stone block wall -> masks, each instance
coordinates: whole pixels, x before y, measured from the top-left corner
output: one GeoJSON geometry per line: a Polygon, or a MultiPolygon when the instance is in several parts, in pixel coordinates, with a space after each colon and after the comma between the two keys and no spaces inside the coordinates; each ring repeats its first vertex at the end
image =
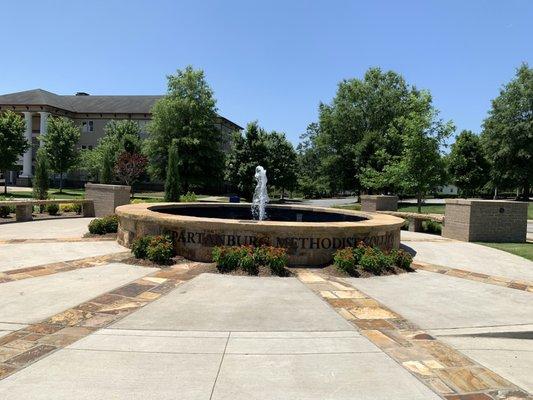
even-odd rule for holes
{"type": "Polygon", "coordinates": [[[442,235],[449,238],[471,242],[477,241],[484,242],[525,242],[527,233],[527,210],[528,204],[524,202],[495,200],[446,199],[445,221],[442,235]]]}
{"type": "Polygon", "coordinates": [[[86,183],[85,188],[85,198],[94,201],[94,215],[97,217],[101,217],[107,215],[115,214],[115,208],[121,205],[129,204],[131,187],[130,186],[86,183]]]}
{"type": "Polygon", "coordinates": [[[398,196],[378,195],[361,195],[361,210],[366,212],[385,211],[397,211],[398,207],[398,196]]]}

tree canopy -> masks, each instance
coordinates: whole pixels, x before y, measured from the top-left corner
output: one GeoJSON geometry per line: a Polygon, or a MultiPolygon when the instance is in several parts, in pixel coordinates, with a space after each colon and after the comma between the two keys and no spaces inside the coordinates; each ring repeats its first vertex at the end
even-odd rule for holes
{"type": "Polygon", "coordinates": [[[192,186],[208,186],[221,177],[224,160],[224,156],[220,145],[222,133],[215,127],[217,116],[216,102],[212,90],[206,81],[203,70],[195,70],[189,66],[183,70],[178,70],[175,75],[168,76],[168,88],[167,95],[156,103],[152,110],[152,121],[149,126],[149,135],[145,149],[150,161],[149,170],[153,177],[161,180],[165,180],[168,161],[168,149],[172,140],[176,140],[180,156],[179,163],[180,178],[185,192],[192,186]]]}
{"type": "MultiPolygon", "coordinates": [[[[25,121],[21,116],[9,110],[0,114],[0,147],[1,151],[0,164],[0,171],[7,171],[13,168],[18,159],[27,151],[30,146],[26,139],[24,134],[25,130],[25,121]]],[[[7,180],[6,178],[4,190],[7,194],[7,180]]]]}
{"type": "Polygon", "coordinates": [[[421,112],[426,104],[419,99],[424,96],[414,87],[407,84],[402,76],[392,71],[383,72],[380,68],[370,68],[362,79],[351,79],[340,82],[335,96],[330,104],[321,104],[319,108],[319,134],[316,141],[322,155],[321,166],[322,173],[326,176],[332,192],[362,188],[361,178],[366,169],[366,174],[372,173],[369,169],[379,172],[384,169],[386,161],[400,155],[402,151],[401,132],[398,128],[397,120],[414,112],[421,112]]]}
{"type": "Polygon", "coordinates": [[[501,89],[499,96],[492,101],[492,108],[484,122],[481,138],[492,166],[491,171],[491,178],[495,187],[501,186],[509,188],[521,186],[523,198],[528,198],[530,189],[533,183],[533,69],[524,63],[517,70],[515,78],[513,79],[501,89]]]}
{"type": "Polygon", "coordinates": [[[451,151],[447,159],[447,167],[451,181],[458,187],[462,195],[468,196],[472,196],[478,192],[487,183],[489,176],[489,166],[484,153],[479,136],[468,130],[463,130],[457,137],[455,142],[451,146],[451,151]]]}
{"type": "Polygon", "coordinates": [[[63,117],[52,117],[48,119],[47,133],[44,136],[44,147],[46,151],[49,164],[52,170],[60,175],[60,192],[62,191],[63,183],[63,173],[67,171],[77,163],[78,159],[78,153],[77,144],[81,135],[80,128],[74,124],[73,120],[63,117]]]}

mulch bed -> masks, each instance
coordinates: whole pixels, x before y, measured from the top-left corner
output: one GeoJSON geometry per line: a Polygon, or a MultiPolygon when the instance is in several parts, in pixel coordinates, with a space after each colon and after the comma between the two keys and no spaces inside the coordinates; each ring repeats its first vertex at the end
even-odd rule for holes
{"type": "MultiPolygon", "coordinates": [[[[146,259],[138,259],[132,256],[120,262],[144,267],[161,268],[165,268],[185,263],[192,262],[176,255],[168,265],[161,265],[146,259]]],[[[220,274],[216,267],[216,263],[205,263],[197,262],[193,269],[199,273],[211,273],[220,274]]],[[[274,276],[268,267],[260,267],[258,277],[267,277],[274,276]]],[[[222,275],[241,276],[250,276],[244,271],[240,269],[236,270],[222,275]]],[[[293,276],[294,274],[287,268],[287,276],[293,276]]]]}
{"type": "Polygon", "coordinates": [[[363,278],[367,278],[371,277],[380,276],[396,275],[405,273],[414,272],[415,270],[411,268],[407,270],[394,266],[387,269],[380,275],[375,275],[371,273],[360,268],[357,269],[358,275],[352,276],[341,270],[337,269],[334,265],[330,265],[319,270],[321,272],[327,275],[344,278],[350,277],[363,278]]]}
{"type": "MultiPolygon", "coordinates": [[[[47,213],[33,213],[33,220],[46,220],[57,219],[72,218],[83,217],[83,215],[72,212],[61,212],[54,216],[50,215],[47,213]]],[[[0,223],[13,223],[17,222],[14,214],[10,214],[7,218],[0,218],[0,223]]]]}

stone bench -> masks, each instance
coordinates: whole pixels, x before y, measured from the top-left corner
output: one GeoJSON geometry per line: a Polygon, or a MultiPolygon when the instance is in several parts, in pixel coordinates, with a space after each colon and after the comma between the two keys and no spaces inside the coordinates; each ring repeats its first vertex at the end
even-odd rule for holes
{"type": "Polygon", "coordinates": [[[422,231],[422,221],[432,221],[440,223],[444,223],[444,215],[440,214],[424,214],[411,212],[391,211],[376,211],[379,213],[391,215],[406,219],[409,224],[409,231],[418,232],[422,231]]]}
{"type": "Polygon", "coordinates": [[[59,204],[82,204],[82,215],[85,217],[95,217],[94,204],[93,200],[81,199],[54,199],[52,200],[26,200],[4,201],[0,201],[0,206],[16,207],[16,221],[22,222],[23,221],[31,221],[33,218],[32,214],[34,206],[38,205],[59,204]]]}

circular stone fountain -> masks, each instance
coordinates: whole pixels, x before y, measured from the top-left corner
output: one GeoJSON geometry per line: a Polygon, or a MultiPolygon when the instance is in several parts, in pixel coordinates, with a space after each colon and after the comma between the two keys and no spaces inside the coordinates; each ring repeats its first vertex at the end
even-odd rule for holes
{"type": "Polygon", "coordinates": [[[150,234],[170,233],[177,254],[194,261],[210,262],[213,247],[223,245],[229,246],[240,245],[268,245],[287,248],[290,266],[323,266],[331,262],[334,253],[337,249],[354,245],[359,241],[385,249],[398,248],[400,241],[400,229],[404,222],[403,219],[383,214],[367,213],[345,210],[294,205],[270,205],[266,207],[267,220],[259,221],[252,219],[250,204],[214,203],[143,203],[120,206],[115,210],[119,218],[118,242],[129,248],[135,239],[150,234]]]}

